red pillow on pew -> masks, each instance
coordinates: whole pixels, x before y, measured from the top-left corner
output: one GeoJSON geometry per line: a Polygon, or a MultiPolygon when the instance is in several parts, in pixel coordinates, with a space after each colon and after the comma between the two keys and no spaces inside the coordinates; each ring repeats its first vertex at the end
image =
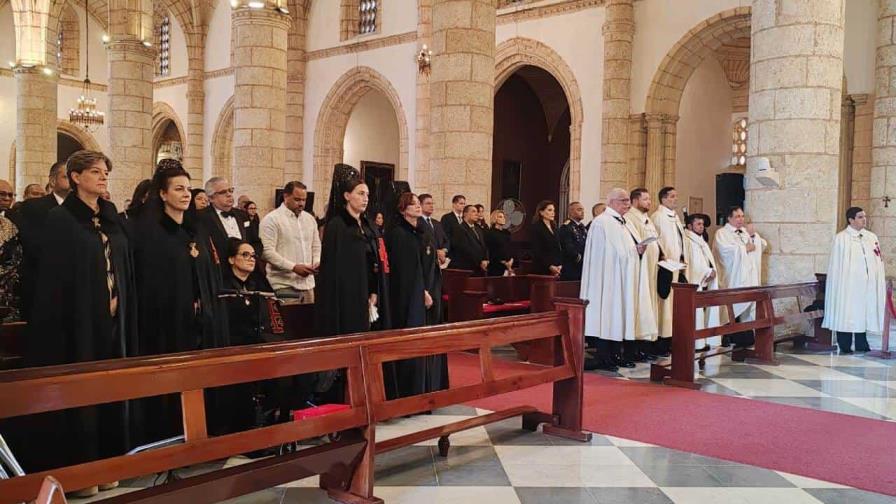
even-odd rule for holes
{"type": "Polygon", "coordinates": [[[528,310],[530,307],[530,300],[520,300],[522,301],[506,302],[502,304],[489,304],[487,303],[483,304],[483,314],[490,314],[506,312],[528,310]]]}

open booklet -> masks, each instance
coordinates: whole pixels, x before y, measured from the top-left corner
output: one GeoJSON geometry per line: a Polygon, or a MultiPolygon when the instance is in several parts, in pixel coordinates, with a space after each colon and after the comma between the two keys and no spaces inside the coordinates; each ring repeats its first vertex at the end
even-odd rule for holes
{"type": "Polygon", "coordinates": [[[676,261],[666,260],[657,262],[659,266],[671,272],[674,272],[686,269],[686,264],[676,261]]]}

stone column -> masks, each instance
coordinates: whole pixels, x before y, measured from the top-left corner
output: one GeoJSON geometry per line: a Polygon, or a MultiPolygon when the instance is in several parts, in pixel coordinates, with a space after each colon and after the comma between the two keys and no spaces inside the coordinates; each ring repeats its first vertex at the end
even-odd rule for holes
{"type": "MultiPolygon", "coordinates": [[[[304,5],[300,4],[291,8],[293,23],[288,32],[286,106],[285,169],[285,179],[303,180],[305,178],[302,167],[303,147],[304,94],[305,88],[305,47],[307,19],[304,5]]],[[[325,201],[318,204],[318,210],[322,209],[325,201]]],[[[311,185],[311,180],[304,180],[305,184],[311,185]]]]}
{"type": "Polygon", "coordinates": [[[868,210],[870,218],[869,226],[879,237],[883,256],[887,264],[887,269],[890,274],[896,273],[896,23],[896,0],[879,0],[876,70],[876,81],[873,122],[872,164],[870,178],[870,206],[868,210]],[[892,198],[888,206],[884,203],[886,197],[892,198]]]}
{"type": "Polygon", "coordinates": [[[679,117],[667,114],[662,117],[663,127],[663,143],[664,149],[663,172],[663,186],[675,186],[675,177],[677,150],[677,124],[679,117]]]}
{"type": "Polygon", "coordinates": [[[442,210],[449,209],[452,194],[463,193],[469,203],[481,203],[490,207],[492,163],[496,8],[494,0],[433,0],[432,12],[433,28],[433,44],[432,72],[430,77],[431,105],[431,190],[437,207],[442,210]]]}
{"type": "Polygon", "coordinates": [[[645,118],[647,123],[647,153],[645,179],[644,183],[650,194],[655,204],[658,204],[658,192],[663,187],[664,181],[664,160],[665,156],[663,118],[663,114],[646,114],[645,118]]]}
{"type": "MultiPolygon", "coordinates": [[[[431,104],[430,93],[430,74],[417,71],[416,109],[416,132],[415,149],[416,159],[415,166],[409,167],[409,172],[414,172],[414,180],[413,189],[418,193],[428,192],[431,184],[430,163],[431,104]]],[[[419,0],[418,9],[418,26],[417,30],[418,44],[421,48],[425,43],[428,47],[432,45],[432,0],[419,0]]]]}
{"type": "Polygon", "coordinates": [[[57,160],[57,74],[51,67],[17,65],[14,69],[16,87],[15,191],[20,197],[29,183],[39,183],[42,188],[46,181],[50,166],[57,160]]]}
{"type": "Polygon", "coordinates": [[[257,9],[239,4],[232,12],[232,24],[235,35],[233,42],[233,66],[235,71],[233,131],[232,182],[238,194],[246,194],[258,204],[260,211],[270,210],[273,206],[275,189],[284,183],[287,82],[287,55],[289,15],[270,8],[257,9]]]}
{"type": "Polygon", "coordinates": [[[190,174],[193,180],[193,185],[199,188],[206,178],[203,168],[204,138],[204,50],[203,45],[205,38],[203,30],[197,30],[187,36],[189,46],[187,47],[188,57],[187,104],[187,136],[185,143],[184,167],[190,174]]]}
{"type": "Polygon", "coordinates": [[[110,150],[107,154],[115,166],[110,175],[110,192],[119,204],[129,197],[140,180],[151,177],[155,163],[152,148],[152,130],[153,81],[155,58],[155,49],[132,37],[113,35],[113,39],[107,46],[109,70],[107,127],[109,132],[109,142],[110,150]]]}
{"type": "Polygon", "coordinates": [[[835,231],[838,176],[844,33],[844,0],[754,0],[752,4],[752,39],[749,107],[750,115],[746,188],[746,211],[769,244],[768,275],[763,280],[784,283],[812,280],[815,272],[826,271],[830,244],[835,231]],[[770,169],[764,171],[762,158],[767,159],[770,169]]]}
{"type": "Polygon", "coordinates": [[[628,151],[631,84],[632,48],[635,26],[634,21],[633,0],[607,0],[605,5],[606,17],[602,30],[604,42],[603,75],[602,136],[602,159],[600,183],[601,199],[613,187],[627,187],[628,173],[628,151]]]}

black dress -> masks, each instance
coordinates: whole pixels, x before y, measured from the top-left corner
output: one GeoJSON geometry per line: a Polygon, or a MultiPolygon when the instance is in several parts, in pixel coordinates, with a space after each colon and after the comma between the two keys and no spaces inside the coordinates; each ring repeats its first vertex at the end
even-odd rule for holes
{"type": "MultiPolygon", "coordinates": [[[[217,297],[221,282],[216,257],[212,252],[209,237],[192,212],[185,212],[183,223],[179,224],[162,211],[160,202],[151,202],[143,209],[138,220],[133,224],[136,236],[134,250],[139,300],[139,351],[142,356],[192,351],[226,346],[230,344],[226,314],[222,300],[217,297]]],[[[180,401],[177,394],[138,401],[135,411],[141,418],[141,431],[135,435],[141,445],[179,435],[182,431],[180,401]]],[[[216,410],[222,406],[213,390],[206,394],[210,431],[216,434],[220,432],[216,410]]]]}
{"type": "Polygon", "coordinates": [[[493,226],[484,233],[485,242],[490,260],[487,272],[488,276],[502,276],[508,270],[503,262],[507,261],[512,257],[510,251],[511,234],[509,230],[496,228],[498,227],[493,226]]]}
{"type": "MultiPolygon", "coordinates": [[[[427,310],[424,300],[424,290],[434,296],[432,289],[434,285],[437,266],[437,259],[432,237],[420,222],[415,227],[403,218],[397,218],[386,234],[386,241],[390,265],[390,296],[392,303],[392,323],[394,328],[422,327],[427,323],[427,310]]],[[[447,368],[444,354],[403,360],[397,362],[398,387],[398,396],[403,397],[441,389],[447,387],[447,368]]]]}
{"type": "MultiPolygon", "coordinates": [[[[37,265],[36,288],[24,353],[24,365],[43,366],[127,357],[136,354],[136,310],[133,269],[128,241],[120,225],[115,206],[106,200],[98,199],[99,213],[95,212],[73,193],[60,206],[49,211],[40,239],[41,253],[37,265]],[[114,280],[111,294],[103,236],[109,245],[109,262],[114,280]],[[114,317],[110,312],[110,295],[119,299],[114,317]]],[[[127,429],[131,420],[123,402],[12,419],[24,422],[24,430],[14,428],[8,429],[10,446],[27,473],[123,454],[131,447],[127,429]]]]}
{"type": "Polygon", "coordinates": [[[551,275],[549,266],[560,266],[562,263],[562,259],[560,242],[555,233],[548,229],[547,225],[542,221],[534,222],[530,229],[533,258],[533,269],[531,273],[541,275],[551,275]]]}

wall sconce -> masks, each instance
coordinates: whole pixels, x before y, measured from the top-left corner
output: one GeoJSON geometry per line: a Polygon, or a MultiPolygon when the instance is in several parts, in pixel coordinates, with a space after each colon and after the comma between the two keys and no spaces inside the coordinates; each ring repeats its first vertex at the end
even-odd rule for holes
{"type": "Polygon", "coordinates": [[[431,67],[431,63],[432,51],[428,49],[427,45],[423,44],[422,48],[416,57],[416,61],[418,66],[418,72],[425,74],[429,74],[431,67]]]}

